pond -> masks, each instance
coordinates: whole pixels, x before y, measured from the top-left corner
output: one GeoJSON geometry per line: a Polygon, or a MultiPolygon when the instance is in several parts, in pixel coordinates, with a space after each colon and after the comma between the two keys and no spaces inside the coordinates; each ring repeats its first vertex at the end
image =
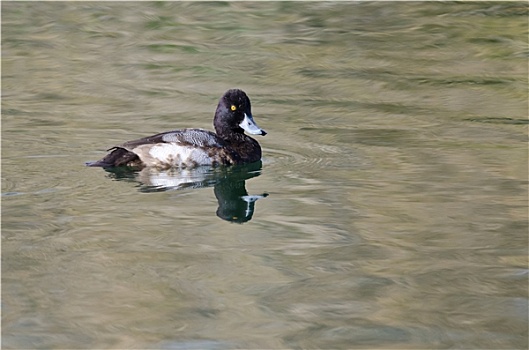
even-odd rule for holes
{"type": "Polygon", "coordinates": [[[528,97],[528,3],[513,2],[2,2],[2,347],[6,349],[55,348],[245,349],[456,348],[528,348],[528,97]],[[85,167],[85,162],[99,160],[111,146],[130,140],[184,127],[212,129],[212,120],[219,97],[229,88],[241,88],[249,95],[255,120],[269,135],[256,137],[264,150],[261,162],[244,166],[138,172],[85,167]]]}

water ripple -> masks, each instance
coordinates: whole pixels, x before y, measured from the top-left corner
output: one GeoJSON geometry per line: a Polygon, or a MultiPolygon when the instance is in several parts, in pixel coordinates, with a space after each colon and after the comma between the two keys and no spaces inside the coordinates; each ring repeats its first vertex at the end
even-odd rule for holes
{"type": "Polygon", "coordinates": [[[265,165],[270,164],[299,169],[316,168],[356,168],[365,166],[368,163],[358,154],[336,146],[316,144],[310,144],[305,150],[298,152],[288,151],[272,148],[268,148],[264,149],[264,153],[263,162],[265,165]]]}

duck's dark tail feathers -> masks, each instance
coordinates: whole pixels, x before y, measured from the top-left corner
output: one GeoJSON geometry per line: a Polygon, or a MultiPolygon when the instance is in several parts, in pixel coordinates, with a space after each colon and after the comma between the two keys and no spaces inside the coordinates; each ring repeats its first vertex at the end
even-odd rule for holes
{"type": "Polygon", "coordinates": [[[92,162],[87,162],[85,166],[96,167],[108,167],[131,166],[140,166],[141,162],[138,155],[123,148],[119,147],[114,147],[109,149],[110,153],[102,159],[98,161],[92,162]]]}

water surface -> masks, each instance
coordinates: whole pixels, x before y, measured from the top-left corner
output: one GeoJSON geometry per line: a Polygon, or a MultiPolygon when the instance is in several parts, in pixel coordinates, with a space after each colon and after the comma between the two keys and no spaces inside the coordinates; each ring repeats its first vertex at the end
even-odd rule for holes
{"type": "Polygon", "coordinates": [[[52,348],[161,348],[165,349],[286,348],[433,348],[526,349],[528,336],[527,140],[528,6],[522,2],[455,3],[387,2],[205,2],[2,2],[2,347],[7,349],[52,348]],[[240,87],[250,95],[255,121],[270,134],[259,140],[263,148],[262,165],[229,169],[204,168],[187,171],[126,173],[84,167],[84,162],[100,159],[107,148],[128,140],[182,127],[210,128],[218,98],[229,88],[240,87]]]}

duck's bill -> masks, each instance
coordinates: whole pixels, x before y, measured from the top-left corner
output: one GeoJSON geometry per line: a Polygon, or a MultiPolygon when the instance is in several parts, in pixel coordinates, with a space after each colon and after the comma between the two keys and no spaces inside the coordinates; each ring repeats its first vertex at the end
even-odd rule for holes
{"type": "Polygon", "coordinates": [[[263,136],[267,134],[263,129],[259,128],[253,119],[254,118],[250,115],[245,113],[245,116],[243,120],[239,125],[240,127],[250,134],[255,135],[261,135],[263,136]]]}

